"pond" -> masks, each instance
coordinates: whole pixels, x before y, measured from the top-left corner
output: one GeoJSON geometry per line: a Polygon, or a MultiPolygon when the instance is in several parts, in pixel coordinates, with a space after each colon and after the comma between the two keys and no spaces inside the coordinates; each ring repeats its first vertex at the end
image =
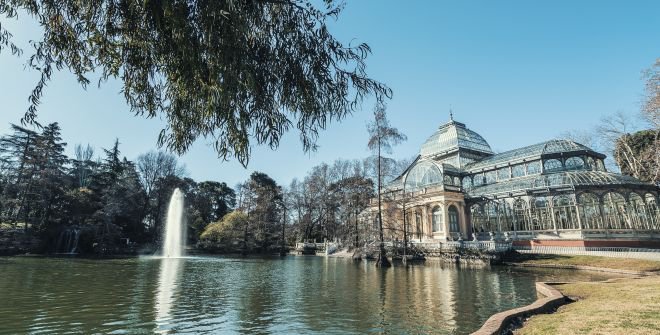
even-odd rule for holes
{"type": "Polygon", "coordinates": [[[536,299],[534,282],[540,280],[598,280],[606,278],[598,273],[572,272],[564,270],[532,271],[501,267],[481,268],[460,267],[428,261],[424,264],[405,267],[400,265],[387,269],[377,269],[372,262],[354,262],[349,259],[308,256],[289,256],[282,258],[193,257],[180,259],[137,258],[106,260],[22,257],[0,257],[0,333],[106,333],[111,334],[160,333],[193,334],[203,333],[296,334],[345,334],[384,333],[407,334],[466,334],[478,329],[489,316],[500,311],[528,304],[536,299]]]}

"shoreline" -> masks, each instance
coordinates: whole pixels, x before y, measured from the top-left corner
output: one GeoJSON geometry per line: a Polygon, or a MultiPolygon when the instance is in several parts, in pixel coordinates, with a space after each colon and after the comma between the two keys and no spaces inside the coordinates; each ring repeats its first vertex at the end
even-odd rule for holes
{"type": "Polygon", "coordinates": [[[526,263],[524,261],[508,261],[501,263],[504,266],[530,268],[563,269],[578,271],[587,271],[608,273],[620,275],[626,275],[626,277],[610,279],[603,281],[577,282],[537,282],[536,287],[537,293],[545,298],[538,299],[529,305],[507,310],[494,314],[480,328],[471,335],[496,335],[525,329],[530,319],[535,316],[546,314],[552,315],[556,313],[560,307],[582,300],[590,298],[578,298],[577,301],[564,294],[557,286],[573,284],[605,284],[613,282],[628,284],[635,284],[631,281],[641,278],[660,278],[660,270],[646,271],[639,271],[627,269],[619,269],[581,265],[555,264],[551,263],[543,264],[534,264],[526,263]]]}

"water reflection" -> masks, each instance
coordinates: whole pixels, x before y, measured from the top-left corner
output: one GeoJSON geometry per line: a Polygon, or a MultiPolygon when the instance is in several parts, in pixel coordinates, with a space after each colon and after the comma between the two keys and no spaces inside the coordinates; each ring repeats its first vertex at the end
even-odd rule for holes
{"type": "Polygon", "coordinates": [[[476,330],[492,313],[526,304],[536,299],[534,282],[540,280],[552,281],[602,279],[605,275],[559,270],[535,271],[504,268],[478,269],[450,266],[429,262],[425,265],[379,269],[369,262],[355,263],[349,260],[317,257],[255,258],[195,257],[182,259],[77,260],[73,259],[0,258],[0,334],[49,333],[117,334],[136,333],[161,333],[338,334],[388,333],[393,334],[464,334],[476,330]]]}
{"type": "Polygon", "coordinates": [[[178,284],[181,278],[184,259],[180,258],[160,258],[160,270],[158,282],[158,288],[155,301],[156,321],[156,333],[166,334],[171,332],[173,323],[171,314],[178,288],[178,284]]]}

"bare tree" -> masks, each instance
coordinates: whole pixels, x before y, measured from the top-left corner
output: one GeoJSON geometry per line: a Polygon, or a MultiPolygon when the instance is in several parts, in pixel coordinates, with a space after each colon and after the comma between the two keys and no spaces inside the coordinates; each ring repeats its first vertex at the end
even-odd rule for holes
{"type": "Polygon", "coordinates": [[[390,126],[386,113],[386,106],[382,103],[378,103],[374,110],[374,119],[367,126],[370,137],[368,143],[368,148],[378,157],[377,166],[378,219],[379,225],[379,235],[380,245],[377,266],[384,267],[392,266],[386,256],[384,245],[382,213],[382,201],[381,197],[382,189],[382,152],[391,153],[393,146],[405,141],[408,138],[397,129],[390,126]]]}
{"type": "Polygon", "coordinates": [[[636,154],[631,141],[630,133],[638,129],[633,118],[618,110],[618,112],[612,115],[602,118],[600,125],[595,129],[601,138],[604,147],[608,149],[614,159],[620,167],[624,164],[629,167],[630,174],[639,179],[645,169],[642,162],[636,154]]]}
{"type": "Polygon", "coordinates": [[[91,170],[93,164],[91,160],[94,154],[94,150],[88,143],[84,148],[81,144],[77,144],[74,149],[75,157],[74,164],[79,183],[79,187],[87,187],[89,183],[89,177],[92,172],[92,168],[91,170]]]}
{"type": "Polygon", "coordinates": [[[161,178],[168,176],[175,176],[180,177],[185,175],[185,168],[183,165],[179,165],[176,156],[162,151],[151,151],[147,153],[140,155],[137,160],[137,166],[140,176],[140,180],[148,196],[151,195],[157,181],[161,178]]]}
{"type": "Polygon", "coordinates": [[[653,180],[660,180],[660,167],[658,167],[658,163],[660,163],[660,59],[657,59],[654,65],[644,72],[644,79],[646,80],[645,91],[645,100],[642,109],[642,115],[650,124],[655,130],[655,140],[649,153],[651,156],[652,161],[656,162],[654,171],[651,172],[653,176],[653,180]]]}

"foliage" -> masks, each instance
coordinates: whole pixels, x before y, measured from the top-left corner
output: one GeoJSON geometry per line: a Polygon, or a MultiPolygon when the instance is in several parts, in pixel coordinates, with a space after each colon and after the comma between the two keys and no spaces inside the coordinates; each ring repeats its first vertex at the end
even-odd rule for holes
{"type": "Polygon", "coordinates": [[[209,224],[200,236],[200,246],[205,249],[209,250],[234,251],[238,251],[237,245],[242,236],[242,229],[247,223],[248,219],[248,215],[245,213],[237,210],[229,213],[223,217],[220,221],[209,224]]]}
{"type": "MultiPolygon", "coordinates": [[[[36,50],[29,57],[29,65],[42,74],[30,97],[30,106],[23,121],[34,122],[43,91],[54,70],[65,69],[73,73],[84,88],[88,85],[92,74],[100,74],[99,84],[111,78],[118,78],[123,84],[122,91],[132,113],[148,117],[161,117],[167,120],[167,127],[160,133],[159,142],[181,154],[199,137],[212,137],[220,157],[227,159],[233,156],[246,166],[250,154],[251,140],[276,148],[284,132],[296,126],[305,150],[314,149],[318,131],[334,120],[338,120],[355,111],[367,96],[374,94],[377,100],[392,96],[390,89],[367,76],[365,60],[372,51],[367,44],[344,45],[329,32],[327,21],[338,17],[343,8],[343,1],[280,0],[220,1],[114,1],[100,0],[83,2],[71,0],[53,1],[1,0],[0,15],[16,19],[22,12],[34,18],[43,30],[43,36],[32,44],[36,50]]],[[[0,25],[0,50],[9,49],[13,54],[22,55],[22,50],[12,42],[12,34],[0,25]]]]}
{"type": "Polygon", "coordinates": [[[198,183],[191,179],[182,177],[184,170],[173,155],[160,152],[152,152],[139,156],[138,165],[122,156],[119,139],[108,149],[103,149],[103,158],[93,158],[94,149],[89,146],[76,146],[74,159],[69,159],[64,153],[66,144],[61,140],[59,124],[53,123],[42,128],[40,132],[12,124],[11,134],[0,137],[0,222],[6,222],[15,228],[21,227],[29,235],[40,237],[43,243],[41,252],[58,252],[58,242],[63,231],[74,229],[80,231],[79,248],[80,252],[111,253],[122,252],[121,246],[127,247],[126,240],[139,243],[158,242],[162,232],[160,228],[173,190],[178,187],[186,194],[186,211],[189,215],[190,239],[194,242],[207,224],[219,220],[235,206],[235,192],[224,183],[209,181],[198,183]]]}
{"type": "Polygon", "coordinates": [[[658,136],[659,131],[655,130],[644,130],[629,134],[624,134],[618,140],[614,152],[614,158],[622,173],[633,176],[643,181],[654,183],[660,186],[660,162],[658,159],[657,153],[660,143],[658,136]]]}

